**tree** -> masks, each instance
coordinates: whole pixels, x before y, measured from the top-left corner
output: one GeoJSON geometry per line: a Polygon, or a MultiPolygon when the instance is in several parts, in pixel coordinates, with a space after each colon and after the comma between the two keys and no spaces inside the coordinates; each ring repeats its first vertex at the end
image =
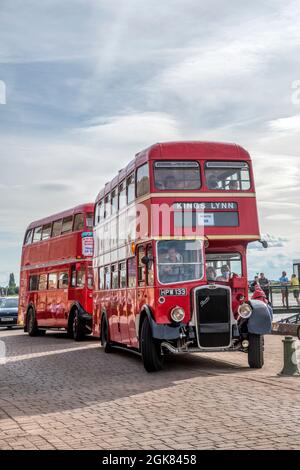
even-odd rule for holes
{"type": "Polygon", "coordinates": [[[16,287],[15,279],[14,274],[15,273],[10,273],[9,280],[9,288],[11,289],[15,289],[16,287]]]}

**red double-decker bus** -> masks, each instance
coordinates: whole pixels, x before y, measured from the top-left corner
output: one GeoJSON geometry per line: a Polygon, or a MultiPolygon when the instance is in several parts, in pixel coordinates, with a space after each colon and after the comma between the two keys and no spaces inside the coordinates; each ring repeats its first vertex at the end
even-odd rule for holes
{"type": "Polygon", "coordinates": [[[93,332],[100,337],[106,353],[116,346],[122,346],[141,353],[146,371],[161,370],[164,356],[173,352],[235,350],[248,351],[249,367],[263,367],[263,334],[270,330],[271,318],[268,308],[261,302],[248,302],[248,294],[246,252],[248,243],[260,240],[252,165],[248,152],[234,144],[199,142],[158,143],[137,154],[134,160],[100,191],[96,200],[94,222],[94,291],[93,332]]]}
{"type": "Polygon", "coordinates": [[[19,324],[24,325],[24,330],[31,336],[45,333],[46,329],[57,328],[62,328],[67,330],[69,336],[77,340],[81,340],[85,333],[91,333],[93,275],[92,266],[93,244],[93,231],[92,233],[94,204],[90,203],[77,206],[71,209],[31,223],[26,231],[22,251],[20,279],[19,308],[19,324]]]}

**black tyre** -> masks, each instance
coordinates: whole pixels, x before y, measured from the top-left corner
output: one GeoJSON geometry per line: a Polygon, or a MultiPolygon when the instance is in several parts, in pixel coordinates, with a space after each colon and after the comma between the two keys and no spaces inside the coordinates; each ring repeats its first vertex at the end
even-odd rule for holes
{"type": "Polygon", "coordinates": [[[107,319],[105,315],[103,315],[101,323],[101,335],[100,340],[101,338],[101,344],[104,349],[105,353],[109,353],[112,352],[113,349],[111,344],[109,340],[109,334],[108,323],[107,319]]]}
{"type": "Polygon", "coordinates": [[[27,323],[27,331],[29,336],[36,336],[40,333],[39,332],[36,319],[35,314],[32,308],[31,308],[28,310],[26,323],[27,323]]]}
{"type": "Polygon", "coordinates": [[[161,370],[163,366],[163,357],[160,351],[160,344],[153,339],[150,324],[148,318],[145,318],[142,325],[141,330],[141,350],[143,363],[145,368],[147,372],[153,372],[161,370]]]}
{"type": "Polygon", "coordinates": [[[71,339],[75,339],[73,337],[73,327],[74,313],[70,313],[68,321],[68,325],[66,330],[67,332],[67,337],[71,339]]]}
{"type": "Polygon", "coordinates": [[[249,367],[258,369],[263,367],[264,363],[264,339],[262,335],[250,334],[249,335],[248,360],[249,367]]]}
{"type": "Polygon", "coordinates": [[[297,336],[300,341],[300,325],[297,330],[297,336]]]}
{"type": "Polygon", "coordinates": [[[74,313],[72,325],[73,335],[73,339],[76,341],[81,341],[84,337],[84,327],[81,322],[80,319],[78,310],[75,310],[74,313]]]}

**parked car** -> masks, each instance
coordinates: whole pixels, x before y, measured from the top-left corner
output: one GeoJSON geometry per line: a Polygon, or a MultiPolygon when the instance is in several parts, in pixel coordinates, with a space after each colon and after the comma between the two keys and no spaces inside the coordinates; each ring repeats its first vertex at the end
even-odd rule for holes
{"type": "Polygon", "coordinates": [[[5,298],[0,298],[0,327],[5,326],[8,328],[10,328],[15,325],[17,325],[18,315],[18,297],[3,297],[5,298]]]}

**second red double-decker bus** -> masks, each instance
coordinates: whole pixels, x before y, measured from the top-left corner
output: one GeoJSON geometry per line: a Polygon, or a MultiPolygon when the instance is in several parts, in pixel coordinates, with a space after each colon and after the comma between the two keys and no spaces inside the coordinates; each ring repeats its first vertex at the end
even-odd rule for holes
{"type": "Polygon", "coordinates": [[[92,313],[92,297],[93,279],[92,266],[93,244],[93,234],[92,230],[94,205],[90,203],[77,206],[71,209],[31,223],[26,231],[22,251],[20,279],[19,310],[19,324],[24,324],[24,331],[33,336],[44,333],[47,329],[56,328],[66,329],[70,337],[80,341],[85,333],[91,333],[92,313]]]}
{"type": "Polygon", "coordinates": [[[115,346],[122,346],[140,352],[147,371],[160,370],[164,356],[173,352],[235,350],[247,352],[250,367],[260,368],[263,364],[263,335],[270,330],[271,316],[268,307],[260,301],[248,301],[246,252],[248,243],[260,240],[252,166],[248,152],[234,144],[199,142],[175,142],[155,145],[137,154],[135,159],[101,190],[96,200],[94,223],[94,290],[93,333],[99,336],[107,353],[115,346]]]}

